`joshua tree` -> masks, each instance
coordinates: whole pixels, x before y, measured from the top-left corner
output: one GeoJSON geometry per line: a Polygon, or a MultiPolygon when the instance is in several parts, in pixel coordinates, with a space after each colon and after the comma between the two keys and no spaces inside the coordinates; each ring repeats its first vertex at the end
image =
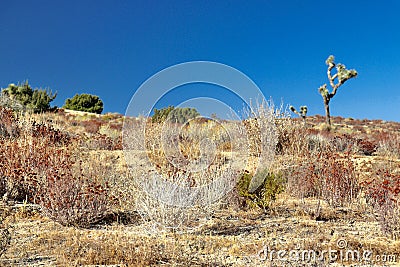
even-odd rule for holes
{"type": "Polygon", "coordinates": [[[335,59],[333,55],[330,55],[326,61],[327,67],[328,65],[327,74],[332,90],[330,93],[327,87],[327,84],[320,86],[318,90],[321,95],[323,99],[325,108],[326,116],[326,123],[331,127],[330,112],[329,105],[330,101],[336,94],[338,88],[342,85],[348,80],[352,78],[357,76],[357,71],[353,69],[351,70],[346,69],[345,65],[339,63],[336,65],[334,61],[335,59]],[[332,76],[332,69],[336,66],[336,73],[332,76]],[[335,84],[335,79],[337,81],[335,84]]]}
{"type": "Polygon", "coordinates": [[[296,114],[303,119],[304,125],[306,125],[306,118],[308,110],[307,106],[300,106],[300,112],[299,112],[292,106],[290,106],[290,110],[294,113],[296,114]]]}

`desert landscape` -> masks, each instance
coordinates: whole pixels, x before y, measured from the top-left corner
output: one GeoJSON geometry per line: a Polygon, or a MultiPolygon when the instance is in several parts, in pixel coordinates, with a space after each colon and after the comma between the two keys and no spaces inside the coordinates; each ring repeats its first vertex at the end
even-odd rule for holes
{"type": "Polygon", "coordinates": [[[373,267],[400,266],[400,30],[400,1],[237,1],[87,0],[83,1],[17,0],[0,2],[0,267],[47,266],[126,267],[130,266],[235,267],[266,266],[309,267],[373,267]]]}
{"type": "MultiPolygon", "coordinates": [[[[16,115],[3,107],[0,112],[2,197],[1,212],[1,266],[273,266],[356,266],[398,266],[400,251],[400,210],[399,201],[400,179],[400,124],[395,122],[361,120],[337,117],[332,117],[332,128],[327,131],[323,116],[307,117],[305,126],[303,120],[290,118],[289,113],[281,109],[275,115],[277,144],[274,150],[274,159],[267,172],[261,170],[262,182],[256,190],[251,190],[249,182],[254,173],[251,163],[243,167],[235,187],[215,203],[211,203],[203,213],[194,213],[177,228],[168,228],[156,223],[171,222],[165,216],[158,221],[139,210],[144,192],[134,181],[135,174],[128,170],[123,151],[122,133],[125,117],[118,114],[97,115],[84,112],[61,110],[39,114],[16,115]],[[317,254],[302,259],[301,254],[312,250],[317,254]],[[278,250],[287,251],[282,259],[277,256],[278,250]],[[371,253],[366,259],[362,258],[365,250],[371,253]],[[334,249],[336,254],[322,253],[334,249]]],[[[158,151],[156,146],[148,146],[146,153],[158,172],[172,179],[180,170],[165,159],[165,151],[158,151]]],[[[179,140],[182,155],[192,161],[198,148],[193,137],[179,140]]],[[[145,118],[130,118],[134,122],[146,121],[150,143],[162,124],[145,118]]],[[[216,140],[218,153],[231,150],[230,139],[216,140]]],[[[230,158],[219,153],[212,164],[220,166],[229,163],[230,158]]],[[[259,133],[259,124],[245,123],[247,132],[259,133]]],[[[203,128],[215,122],[211,120],[201,120],[190,127],[203,128]]],[[[250,155],[256,153],[257,144],[249,139],[250,155]]],[[[159,206],[158,215],[171,212],[166,205],[163,209],[159,206]]],[[[226,127],[231,122],[219,121],[226,127]]],[[[211,132],[217,131],[217,127],[211,127],[211,132]]],[[[199,183],[200,177],[193,177],[199,183]]]]}

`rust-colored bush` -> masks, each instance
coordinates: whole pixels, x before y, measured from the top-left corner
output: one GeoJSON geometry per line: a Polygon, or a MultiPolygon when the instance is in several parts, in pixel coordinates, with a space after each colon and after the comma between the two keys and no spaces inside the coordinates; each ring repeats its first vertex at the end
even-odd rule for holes
{"type": "Polygon", "coordinates": [[[72,140],[72,138],[68,133],[64,132],[61,131],[50,126],[43,124],[39,124],[35,122],[33,122],[31,129],[33,138],[38,138],[47,139],[48,142],[55,144],[61,145],[65,145],[69,144],[72,140]]]}
{"type": "Polygon", "coordinates": [[[11,109],[5,108],[0,106],[0,138],[2,137],[6,137],[6,138],[10,137],[14,137],[18,136],[20,130],[17,124],[17,121],[11,109]]]}
{"type": "Polygon", "coordinates": [[[38,194],[38,202],[42,207],[45,214],[50,218],[66,226],[71,226],[88,227],[104,218],[108,214],[110,205],[109,204],[110,198],[108,193],[109,191],[107,183],[103,186],[95,183],[88,177],[81,176],[81,172],[76,174],[66,167],[72,164],[68,160],[59,162],[65,172],[62,173],[57,170],[49,170],[46,174],[46,180],[40,187],[40,191],[38,194]]]}
{"type": "Polygon", "coordinates": [[[101,120],[91,119],[90,120],[86,120],[81,122],[80,124],[84,127],[86,132],[92,134],[98,133],[99,130],[102,124],[102,122],[101,120]]]}
{"type": "Polygon", "coordinates": [[[114,139],[106,135],[97,133],[90,137],[85,137],[81,138],[80,143],[81,146],[87,148],[91,150],[122,150],[122,136],[120,136],[114,139]]]}
{"type": "Polygon", "coordinates": [[[0,138],[0,193],[4,200],[19,201],[29,200],[28,202],[40,204],[47,216],[64,225],[73,225],[85,227],[97,222],[105,216],[110,206],[110,201],[107,184],[98,184],[99,178],[84,173],[82,167],[84,163],[77,158],[81,157],[79,150],[67,134],[42,124],[33,123],[23,126],[20,136],[14,139],[0,138]]]}
{"type": "Polygon", "coordinates": [[[373,175],[371,179],[363,182],[363,187],[368,203],[372,204],[374,208],[380,216],[380,222],[383,232],[390,234],[400,233],[400,174],[394,172],[390,170],[379,168],[373,175]]]}
{"type": "Polygon", "coordinates": [[[376,151],[378,146],[376,143],[376,142],[364,139],[361,139],[357,140],[357,142],[358,152],[364,155],[369,156],[373,155],[376,151]]]}
{"type": "Polygon", "coordinates": [[[325,200],[332,206],[342,206],[347,203],[351,203],[358,195],[360,189],[358,181],[358,176],[350,152],[343,153],[339,153],[335,151],[333,146],[327,146],[324,150],[310,151],[308,156],[298,163],[298,166],[293,167],[293,171],[289,173],[288,182],[289,193],[301,198],[306,197],[316,197],[325,200]]]}

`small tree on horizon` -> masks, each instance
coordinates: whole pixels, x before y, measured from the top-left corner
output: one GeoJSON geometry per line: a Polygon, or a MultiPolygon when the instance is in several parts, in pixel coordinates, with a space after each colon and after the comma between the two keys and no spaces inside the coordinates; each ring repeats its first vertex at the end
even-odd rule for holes
{"type": "Polygon", "coordinates": [[[89,112],[92,113],[101,114],[103,110],[103,102],[98,96],[89,94],[76,94],[75,96],[70,99],[66,99],[65,103],[63,107],[63,108],[72,110],[89,112]]]}
{"type": "Polygon", "coordinates": [[[326,116],[326,122],[328,126],[331,126],[330,113],[330,106],[329,108],[330,101],[336,94],[339,87],[345,83],[348,80],[357,76],[358,74],[355,69],[348,70],[345,65],[340,63],[336,64],[334,61],[335,59],[333,55],[330,55],[326,61],[327,67],[328,65],[327,74],[332,91],[330,93],[326,84],[320,86],[318,90],[322,97],[323,98],[326,116]],[[336,73],[332,75],[332,71],[335,66],[336,68],[336,73]],[[335,83],[336,79],[338,81],[335,83]]]}
{"type": "Polygon", "coordinates": [[[299,110],[298,112],[294,106],[291,106],[289,107],[291,111],[303,119],[304,127],[306,124],[306,118],[308,110],[307,106],[300,106],[300,112],[299,110]]]}
{"type": "Polygon", "coordinates": [[[6,104],[15,103],[11,105],[14,106],[22,105],[23,107],[36,113],[44,112],[50,110],[50,104],[56,97],[56,93],[53,94],[50,89],[32,89],[27,80],[23,83],[19,83],[16,85],[12,83],[8,85],[8,87],[2,90],[3,99],[6,104]]]}
{"type": "Polygon", "coordinates": [[[160,109],[154,109],[154,114],[152,117],[152,122],[155,123],[161,123],[167,120],[167,119],[172,122],[179,123],[183,124],[189,120],[197,117],[201,115],[200,114],[195,108],[183,107],[179,107],[175,108],[174,106],[168,106],[168,107],[160,109]]]}

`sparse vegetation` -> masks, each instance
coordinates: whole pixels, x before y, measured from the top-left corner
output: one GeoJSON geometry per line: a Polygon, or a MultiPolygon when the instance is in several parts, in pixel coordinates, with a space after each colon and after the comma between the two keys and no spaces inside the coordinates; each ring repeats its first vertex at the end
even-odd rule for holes
{"type": "Polygon", "coordinates": [[[372,175],[372,177],[363,182],[364,189],[366,194],[367,200],[375,209],[378,213],[381,226],[384,232],[396,239],[400,239],[400,172],[385,168],[378,168],[372,175]]]}
{"type": "Polygon", "coordinates": [[[264,265],[257,257],[265,244],[272,244],[273,248],[281,248],[276,240],[285,238],[285,249],[294,249],[300,244],[303,249],[321,249],[334,248],[338,239],[344,238],[352,249],[368,248],[377,254],[385,253],[399,255],[400,169],[398,138],[399,123],[331,117],[335,129],[328,131],[319,125],[324,122],[323,116],[307,116],[307,128],[297,119],[291,119],[287,112],[267,105],[261,105],[244,121],[209,120],[193,117],[196,112],[182,111],[182,119],[171,120],[174,108],[157,111],[157,116],[152,118],[126,118],[113,114],[102,115],[75,113],[65,110],[42,114],[18,114],[8,108],[0,108],[0,265],[37,263],[74,266],[92,264],[135,266],[173,265],[190,266],[202,265],[235,266],[264,265]],[[133,136],[139,138],[139,133],[145,133],[145,146],[141,148],[136,139],[128,146],[139,167],[133,172],[129,170],[122,149],[122,124],[124,119],[131,127],[133,136]],[[193,198],[178,197],[173,183],[159,191],[160,176],[164,182],[173,181],[196,194],[193,198]],[[196,204],[189,208],[167,204],[171,196],[185,204],[196,204]],[[222,175],[230,182],[207,185],[222,175]],[[226,192],[226,197],[215,200],[214,190],[226,192]],[[160,223],[189,228],[161,228],[160,223]],[[211,202],[210,206],[203,208],[202,204],[211,202]],[[236,185],[229,191],[230,184],[236,185]]]}

